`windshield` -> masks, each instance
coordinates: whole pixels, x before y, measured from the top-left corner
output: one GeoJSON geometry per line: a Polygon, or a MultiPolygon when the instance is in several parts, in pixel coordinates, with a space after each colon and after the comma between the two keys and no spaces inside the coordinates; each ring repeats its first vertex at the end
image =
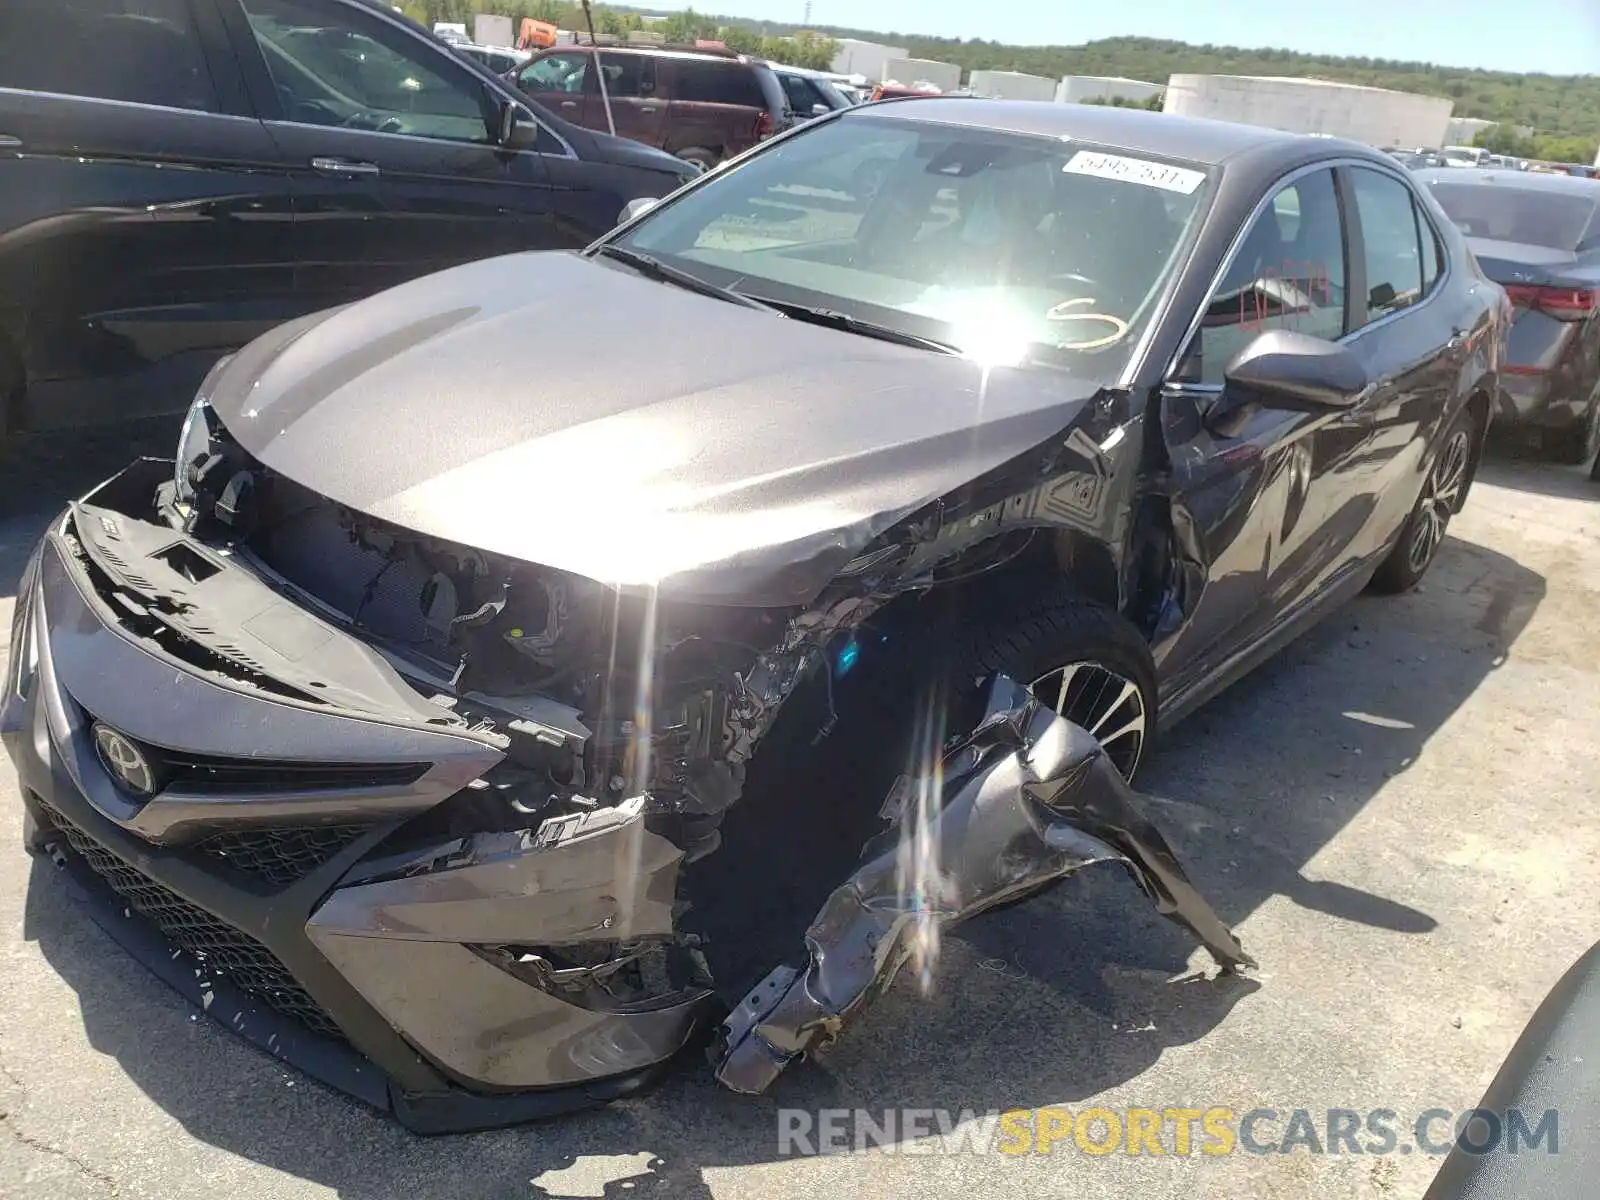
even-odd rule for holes
{"type": "Polygon", "coordinates": [[[1433,194],[1450,219],[1469,236],[1524,244],[1571,252],[1586,248],[1585,240],[1596,217],[1596,201],[1590,197],[1501,185],[1437,183],[1432,184],[1433,194]]]}
{"type": "Polygon", "coordinates": [[[815,306],[949,345],[970,357],[995,364],[1039,360],[1107,381],[1120,373],[1197,223],[1210,180],[1204,171],[1056,139],[851,114],[784,141],[653,212],[618,242],[744,294],[787,304],[815,306]]]}

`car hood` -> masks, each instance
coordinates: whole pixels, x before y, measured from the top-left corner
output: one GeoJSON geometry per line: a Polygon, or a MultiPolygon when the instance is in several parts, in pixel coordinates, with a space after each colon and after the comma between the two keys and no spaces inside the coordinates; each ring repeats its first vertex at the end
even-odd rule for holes
{"type": "Polygon", "coordinates": [[[664,595],[717,603],[805,604],[874,536],[930,502],[1064,432],[1086,408],[1098,387],[1060,371],[985,369],[973,362],[807,324],[675,288],[606,262],[555,251],[484,260],[410,282],[363,301],[283,325],[241,350],[212,383],[210,402],[234,437],[265,466],[339,503],[414,531],[619,585],[658,587],[664,595]]]}

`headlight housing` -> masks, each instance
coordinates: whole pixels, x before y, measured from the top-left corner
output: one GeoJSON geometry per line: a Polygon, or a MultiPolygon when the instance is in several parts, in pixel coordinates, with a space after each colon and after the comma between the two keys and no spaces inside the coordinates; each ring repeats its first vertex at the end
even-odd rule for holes
{"type": "Polygon", "coordinates": [[[213,438],[213,423],[216,419],[210,407],[210,398],[217,380],[234,356],[230,354],[218,360],[204,378],[182,424],[175,455],[174,482],[174,501],[180,505],[187,505],[193,502],[194,490],[189,471],[207,453],[213,438]]]}

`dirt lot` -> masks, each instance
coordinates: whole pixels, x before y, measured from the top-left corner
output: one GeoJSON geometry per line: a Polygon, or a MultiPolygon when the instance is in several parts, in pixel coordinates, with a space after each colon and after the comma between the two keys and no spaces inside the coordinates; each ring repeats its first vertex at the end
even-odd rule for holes
{"type": "MultiPolygon", "coordinates": [[[[767,1098],[744,1100],[718,1090],[693,1066],[649,1096],[555,1125],[425,1141],[287,1071],[189,1010],[97,931],[52,872],[20,851],[14,777],[0,775],[0,1195],[71,1197],[354,1197],[711,1196],[719,1197],[964,1196],[1400,1197],[1420,1195],[1438,1160],[1410,1149],[1409,1122],[1426,1108],[1470,1108],[1544,991],[1593,938],[1593,903],[1600,872],[1600,739],[1600,490],[1571,468],[1491,463],[1421,592],[1398,600],[1362,599],[1202,711],[1169,740],[1142,779],[1192,875],[1262,964],[1248,979],[1176,981],[1191,963],[1190,943],[1158,919],[1119,875],[1090,873],[1022,906],[976,922],[946,944],[928,996],[905,980],[827,1056],[791,1072],[767,1098]],[[778,1108],[1008,1109],[1053,1106],[1279,1109],[1281,1120],[1258,1127],[1257,1144],[1281,1140],[1292,1109],[1396,1110],[1403,1144],[1392,1154],[1091,1155],[1064,1139],[1050,1155],[911,1155],[880,1149],[852,1156],[796,1157],[779,1154],[778,1108]]],[[[133,445],[165,446],[160,430],[144,438],[108,437],[89,460],[59,445],[0,460],[0,638],[5,638],[21,558],[57,499],[117,467],[133,445]]]]}

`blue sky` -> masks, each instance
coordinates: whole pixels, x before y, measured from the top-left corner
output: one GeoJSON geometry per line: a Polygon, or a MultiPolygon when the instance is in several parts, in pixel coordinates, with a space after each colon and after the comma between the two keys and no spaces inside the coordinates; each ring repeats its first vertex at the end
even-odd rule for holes
{"type": "MultiPolygon", "coordinates": [[[[1314,53],[1367,56],[1559,74],[1600,73],[1600,0],[1248,0],[1007,0],[986,4],[963,0],[812,0],[813,23],[1020,43],[1074,44],[1119,35],[1160,37],[1199,44],[1279,47],[1314,53]]],[[[694,0],[696,11],[799,23],[805,0],[694,0]]],[[[650,7],[685,7],[674,0],[634,0],[650,7]]]]}

